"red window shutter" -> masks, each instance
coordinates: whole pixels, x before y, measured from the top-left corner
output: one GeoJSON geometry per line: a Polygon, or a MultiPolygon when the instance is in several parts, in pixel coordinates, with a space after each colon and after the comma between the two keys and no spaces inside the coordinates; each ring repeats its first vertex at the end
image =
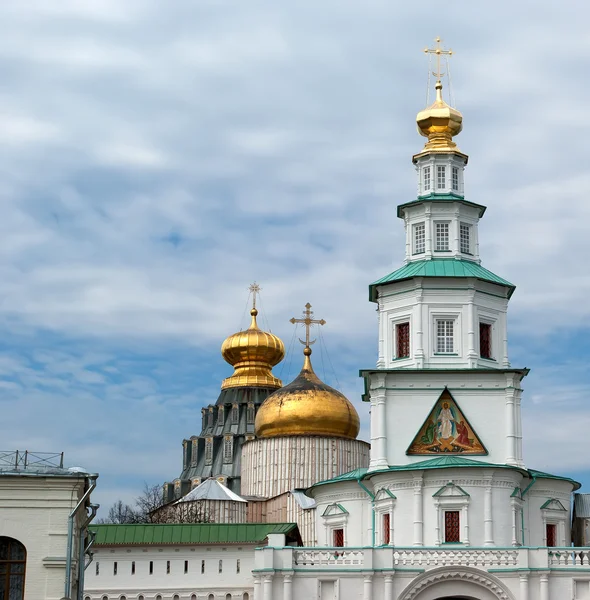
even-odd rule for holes
{"type": "Polygon", "coordinates": [[[459,511],[445,511],[445,543],[460,543],[460,520],[459,511]]]}
{"type": "Polygon", "coordinates": [[[401,323],[396,326],[396,341],[397,353],[396,358],[406,358],[410,356],[410,323],[401,323]]]}
{"type": "Polygon", "coordinates": [[[334,547],[343,547],[344,545],[344,530],[342,529],[335,529],[333,532],[333,543],[334,547]]]}
{"type": "Polygon", "coordinates": [[[483,323],[480,323],[480,357],[489,359],[492,358],[491,337],[491,325],[483,323]]]}
{"type": "Polygon", "coordinates": [[[555,524],[546,524],[546,545],[549,547],[553,547],[557,546],[557,539],[556,530],[557,528],[555,524]]]}
{"type": "Polygon", "coordinates": [[[386,512],[383,516],[383,545],[389,545],[390,543],[390,514],[386,512]]]}

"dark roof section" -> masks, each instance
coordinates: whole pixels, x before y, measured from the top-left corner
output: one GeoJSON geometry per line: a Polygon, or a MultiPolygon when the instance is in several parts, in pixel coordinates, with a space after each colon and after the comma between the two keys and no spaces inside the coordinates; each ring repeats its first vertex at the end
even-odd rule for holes
{"type": "Polygon", "coordinates": [[[93,525],[89,527],[96,535],[94,546],[182,545],[201,544],[211,545],[216,544],[263,544],[269,534],[285,534],[291,541],[300,538],[296,523],[285,523],[263,524],[258,523],[236,524],[207,524],[141,524],[119,525],[115,524],[93,525]]]}

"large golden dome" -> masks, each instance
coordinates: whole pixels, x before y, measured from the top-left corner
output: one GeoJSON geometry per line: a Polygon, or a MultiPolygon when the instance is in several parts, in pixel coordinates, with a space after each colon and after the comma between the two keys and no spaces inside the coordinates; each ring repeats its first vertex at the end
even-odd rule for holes
{"type": "Polygon", "coordinates": [[[285,353],[284,345],[280,338],[270,333],[262,331],[257,324],[256,317],[259,313],[255,307],[250,312],[252,319],[248,329],[229,336],[222,344],[221,351],[223,358],[236,369],[234,374],[222,381],[221,390],[236,387],[265,387],[278,388],[282,387],[282,382],[272,374],[272,367],[279,363],[284,357],[285,353]]]}
{"type": "Polygon", "coordinates": [[[359,431],[359,416],[352,404],[343,394],[322,382],[315,373],[310,360],[311,348],[305,347],[304,352],[305,358],[303,368],[297,378],[292,382],[268,396],[259,409],[255,421],[255,433],[257,437],[298,436],[309,435],[355,439],[359,431]]]}
{"type": "Polygon", "coordinates": [[[452,138],[460,133],[462,129],[462,122],[463,118],[461,113],[447,104],[442,97],[442,84],[440,80],[436,82],[436,100],[432,105],[419,112],[416,119],[419,133],[428,139],[422,152],[432,151],[441,152],[458,151],[457,145],[452,138]]]}

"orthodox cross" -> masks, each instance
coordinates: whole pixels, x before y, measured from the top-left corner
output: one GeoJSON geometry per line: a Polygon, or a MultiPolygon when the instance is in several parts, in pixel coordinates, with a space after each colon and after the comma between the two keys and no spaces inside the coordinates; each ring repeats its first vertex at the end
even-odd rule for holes
{"type": "Polygon", "coordinates": [[[447,50],[443,50],[441,47],[441,41],[440,37],[435,38],[436,46],[434,49],[426,48],[425,47],[424,52],[428,54],[432,54],[436,55],[437,64],[436,67],[436,72],[433,72],[433,74],[439,82],[444,73],[441,72],[441,65],[440,63],[441,59],[441,55],[452,56],[453,53],[451,49],[447,50]]]}
{"type": "Polygon", "coordinates": [[[311,310],[311,305],[309,302],[305,305],[305,309],[303,312],[303,318],[299,319],[293,318],[290,319],[291,324],[302,323],[305,325],[306,331],[306,336],[305,341],[299,339],[300,343],[304,344],[306,348],[308,348],[317,341],[315,340],[310,341],[310,331],[311,327],[315,324],[324,326],[323,325],[327,322],[323,319],[317,320],[312,318],[314,314],[311,310]]]}
{"type": "Polygon", "coordinates": [[[262,288],[255,282],[249,286],[249,290],[252,294],[253,300],[253,307],[255,310],[256,306],[256,297],[258,293],[259,295],[262,288]]]}

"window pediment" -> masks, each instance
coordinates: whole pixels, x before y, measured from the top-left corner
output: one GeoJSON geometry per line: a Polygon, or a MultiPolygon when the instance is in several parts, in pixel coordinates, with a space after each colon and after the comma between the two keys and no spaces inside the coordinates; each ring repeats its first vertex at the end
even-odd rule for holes
{"type": "Polygon", "coordinates": [[[558,511],[567,512],[567,510],[559,500],[554,498],[549,498],[541,507],[541,509],[544,510],[558,511]]]}
{"type": "Polygon", "coordinates": [[[468,493],[462,488],[451,481],[450,481],[442,487],[432,495],[436,498],[450,497],[457,498],[461,497],[466,498],[470,497],[470,494],[468,493]]]}

